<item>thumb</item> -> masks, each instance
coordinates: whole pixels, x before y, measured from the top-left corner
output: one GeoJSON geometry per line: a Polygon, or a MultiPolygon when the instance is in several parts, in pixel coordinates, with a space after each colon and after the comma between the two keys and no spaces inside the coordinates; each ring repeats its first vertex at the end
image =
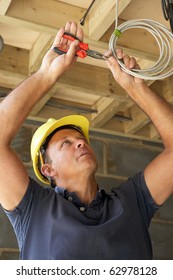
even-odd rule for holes
{"type": "Polygon", "coordinates": [[[121,73],[121,69],[119,64],[117,60],[114,56],[111,55],[110,57],[106,59],[106,62],[114,77],[115,78],[121,73]]]}
{"type": "Polygon", "coordinates": [[[67,53],[66,56],[72,59],[73,58],[75,58],[76,52],[78,49],[79,42],[80,41],[76,40],[71,43],[67,53]]]}

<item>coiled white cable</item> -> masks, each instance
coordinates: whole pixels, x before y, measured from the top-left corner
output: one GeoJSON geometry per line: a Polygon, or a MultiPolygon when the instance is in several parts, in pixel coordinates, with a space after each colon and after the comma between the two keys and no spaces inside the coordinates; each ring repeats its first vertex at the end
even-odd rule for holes
{"type": "Polygon", "coordinates": [[[109,48],[117,59],[119,64],[125,72],[130,74],[133,76],[147,80],[160,80],[168,77],[173,74],[172,55],[172,48],[171,44],[173,44],[173,34],[162,24],[150,19],[129,20],[118,26],[118,0],[116,0],[116,13],[115,30],[111,36],[109,42],[109,48]],[[126,68],[123,62],[117,58],[116,53],[116,49],[117,41],[125,30],[131,29],[133,28],[139,28],[147,30],[155,39],[157,43],[159,50],[160,54],[158,59],[152,67],[147,69],[134,69],[130,70],[126,68]]]}

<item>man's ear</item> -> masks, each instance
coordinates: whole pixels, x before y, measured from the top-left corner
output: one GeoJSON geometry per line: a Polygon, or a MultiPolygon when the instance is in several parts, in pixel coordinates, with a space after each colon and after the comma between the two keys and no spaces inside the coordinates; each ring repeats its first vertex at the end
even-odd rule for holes
{"type": "Polygon", "coordinates": [[[45,163],[41,168],[41,170],[42,174],[46,177],[53,177],[55,174],[54,170],[50,164],[49,163],[45,163]]]}

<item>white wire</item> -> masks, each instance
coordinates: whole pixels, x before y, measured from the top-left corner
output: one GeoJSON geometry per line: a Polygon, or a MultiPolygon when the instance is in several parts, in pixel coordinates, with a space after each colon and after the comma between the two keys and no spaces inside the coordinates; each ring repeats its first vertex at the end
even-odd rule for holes
{"type": "Polygon", "coordinates": [[[162,24],[153,20],[149,19],[143,19],[129,20],[118,26],[118,0],[116,0],[116,11],[115,28],[115,32],[111,36],[109,42],[109,48],[117,59],[119,64],[125,72],[130,74],[133,76],[141,78],[147,80],[160,80],[168,77],[173,74],[173,66],[171,66],[172,55],[172,51],[171,42],[173,45],[173,34],[162,24]],[[116,48],[118,39],[124,31],[134,28],[137,29],[144,29],[152,35],[155,39],[157,43],[159,50],[159,55],[158,59],[152,67],[147,69],[134,69],[130,70],[126,68],[122,60],[118,59],[116,55],[116,48]]]}

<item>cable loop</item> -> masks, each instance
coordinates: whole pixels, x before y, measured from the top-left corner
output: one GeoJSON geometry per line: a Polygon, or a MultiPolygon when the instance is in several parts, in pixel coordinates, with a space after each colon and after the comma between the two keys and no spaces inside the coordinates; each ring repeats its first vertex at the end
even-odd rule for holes
{"type": "Polygon", "coordinates": [[[109,42],[109,48],[117,59],[119,64],[125,72],[130,74],[133,76],[147,80],[160,80],[168,77],[173,74],[172,50],[173,40],[173,34],[162,24],[153,20],[149,19],[143,19],[129,20],[125,22],[118,26],[118,7],[116,4],[116,23],[115,30],[111,36],[109,42]],[[154,38],[158,46],[159,50],[159,55],[158,59],[153,66],[147,69],[134,69],[130,70],[126,68],[123,62],[117,58],[116,53],[116,48],[117,42],[119,38],[123,33],[123,32],[133,28],[138,29],[144,29],[151,34],[154,38]]]}

